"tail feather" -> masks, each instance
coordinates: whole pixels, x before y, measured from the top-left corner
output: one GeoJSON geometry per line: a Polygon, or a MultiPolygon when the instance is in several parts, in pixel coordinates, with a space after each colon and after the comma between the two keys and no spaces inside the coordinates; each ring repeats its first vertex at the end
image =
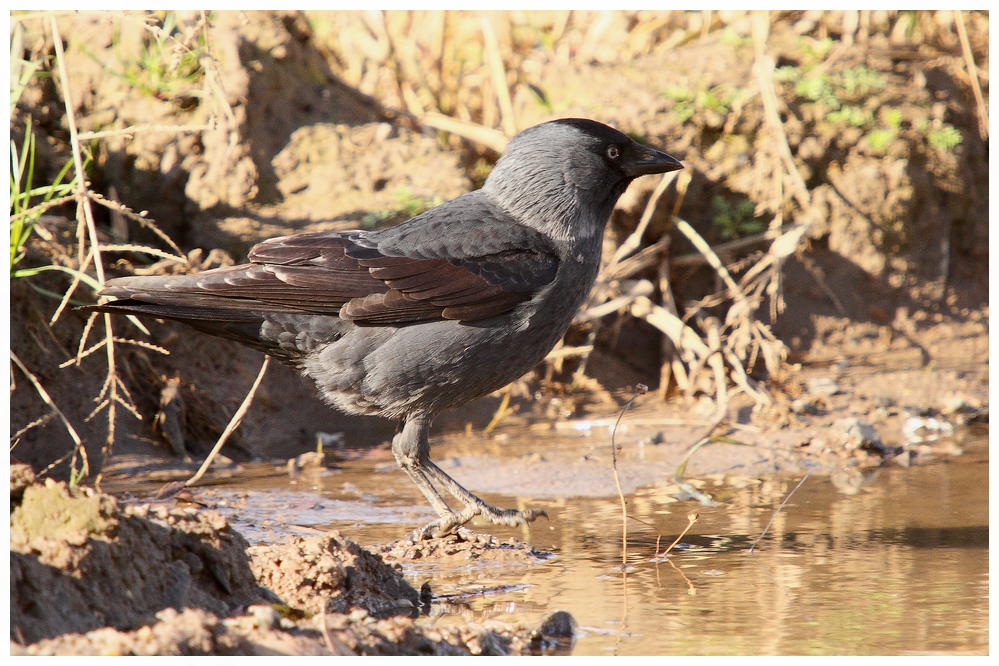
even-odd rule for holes
{"type": "Polygon", "coordinates": [[[82,306],[77,309],[84,311],[139,315],[192,323],[196,321],[208,322],[215,321],[242,322],[263,322],[263,316],[252,312],[202,306],[188,302],[184,305],[159,303],[131,298],[127,298],[98,304],[82,306]]]}
{"type": "Polygon", "coordinates": [[[241,303],[238,299],[224,298],[208,293],[198,293],[197,275],[172,277],[150,276],[134,276],[113,279],[107,282],[99,295],[116,299],[101,303],[78,307],[81,311],[143,316],[178,321],[206,333],[232,340],[290,361],[286,351],[280,349],[276,342],[261,337],[261,326],[264,321],[264,313],[253,311],[249,302],[241,303]]]}

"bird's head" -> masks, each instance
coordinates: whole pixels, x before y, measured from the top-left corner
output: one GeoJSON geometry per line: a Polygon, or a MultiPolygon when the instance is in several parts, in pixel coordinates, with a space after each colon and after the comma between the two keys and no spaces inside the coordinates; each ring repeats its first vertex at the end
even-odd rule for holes
{"type": "Polygon", "coordinates": [[[581,237],[599,236],[615,204],[630,182],[639,176],[667,172],[683,168],[680,162],[665,153],[641,145],[619,131],[592,119],[558,119],[526,129],[511,139],[506,150],[484,185],[483,192],[523,223],[535,227],[556,239],[571,240],[581,237]]]}

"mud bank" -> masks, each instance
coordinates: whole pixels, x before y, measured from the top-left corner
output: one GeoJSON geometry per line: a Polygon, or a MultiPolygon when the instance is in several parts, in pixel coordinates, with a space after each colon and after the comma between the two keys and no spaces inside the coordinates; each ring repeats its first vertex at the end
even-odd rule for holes
{"type": "MultiPolygon", "coordinates": [[[[403,579],[398,566],[392,566],[337,532],[253,547],[216,512],[170,502],[122,505],[112,497],[87,488],[70,489],[58,482],[37,483],[28,467],[13,464],[11,475],[11,653],[96,655],[211,654],[525,654],[554,650],[558,626],[541,630],[488,621],[438,629],[426,617],[434,601],[429,586],[420,593],[403,579]]],[[[430,542],[419,548],[455,550],[430,542]]]]}

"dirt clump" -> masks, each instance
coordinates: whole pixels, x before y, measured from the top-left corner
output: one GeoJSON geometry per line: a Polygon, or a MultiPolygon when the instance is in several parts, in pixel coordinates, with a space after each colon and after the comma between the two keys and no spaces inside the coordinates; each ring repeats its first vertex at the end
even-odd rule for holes
{"type": "Polygon", "coordinates": [[[365,608],[374,615],[411,614],[419,605],[419,593],[406,582],[398,571],[385,565],[380,558],[347,539],[339,531],[316,537],[293,537],[290,542],[255,546],[249,549],[250,566],[259,582],[284,600],[287,604],[312,612],[344,613],[355,607],[365,608]]]}
{"type": "Polygon", "coordinates": [[[413,542],[405,539],[386,544],[378,549],[379,555],[387,562],[404,562],[411,563],[430,560],[446,565],[459,566],[472,562],[491,564],[536,564],[550,559],[551,555],[538,550],[529,545],[512,538],[508,538],[501,542],[497,538],[487,534],[478,534],[465,531],[459,533],[413,542]]]}
{"type": "Polygon", "coordinates": [[[281,649],[277,646],[264,647],[262,639],[271,638],[271,643],[292,642],[295,648],[300,647],[295,641],[282,641],[283,632],[257,630],[257,641],[252,641],[212,614],[203,610],[187,608],[179,612],[171,607],[155,614],[156,622],[131,631],[123,631],[107,627],[84,633],[70,633],[25,646],[11,642],[11,655],[99,655],[103,656],[124,655],[206,655],[309,654],[307,646],[312,642],[304,641],[301,650],[281,649]]]}
{"type": "Polygon", "coordinates": [[[129,630],[148,622],[160,609],[192,607],[222,615],[259,597],[246,555],[247,542],[216,513],[146,505],[121,507],[114,498],[86,488],[70,489],[64,483],[51,481],[25,487],[11,514],[11,637],[26,644],[68,632],[84,632],[107,626],[129,630]]]}

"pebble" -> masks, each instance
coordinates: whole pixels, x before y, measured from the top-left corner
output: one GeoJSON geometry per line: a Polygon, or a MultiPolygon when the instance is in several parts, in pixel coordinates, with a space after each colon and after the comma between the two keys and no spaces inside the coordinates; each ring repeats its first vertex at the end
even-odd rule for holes
{"type": "Polygon", "coordinates": [[[952,435],[954,431],[953,425],[945,420],[932,417],[909,417],[903,425],[902,431],[906,440],[909,444],[931,441],[935,441],[940,438],[952,435]]]}
{"type": "Polygon", "coordinates": [[[806,385],[810,394],[817,396],[822,396],[829,397],[840,393],[840,388],[838,382],[829,377],[817,377],[807,380],[806,385]]]}
{"type": "Polygon", "coordinates": [[[247,611],[253,616],[256,628],[263,630],[273,630],[281,624],[281,619],[280,615],[272,606],[264,604],[255,604],[248,607],[247,611]]]}
{"type": "Polygon", "coordinates": [[[790,407],[792,412],[799,414],[806,414],[815,415],[819,413],[819,411],[815,404],[810,400],[806,400],[800,398],[793,400],[790,407]]]}
{"type": "Polygon", "coordinates": [[[885,447],[879,435],[873,426],[856,418],[851,417],[838,419],[833,425],[836,430],[846,435],[847,439],[846,445],[848,449],[855,449],[863,447],[872,448],[879,451],[883,450],[885,447]]]}
{"type": "Polygon", "coordinates": [[[946,399],[942,408],[941,409],[941,414],[948,415],[956,413],[965,409],[969,405],[962,395],[951,395],[946,399]]]}

